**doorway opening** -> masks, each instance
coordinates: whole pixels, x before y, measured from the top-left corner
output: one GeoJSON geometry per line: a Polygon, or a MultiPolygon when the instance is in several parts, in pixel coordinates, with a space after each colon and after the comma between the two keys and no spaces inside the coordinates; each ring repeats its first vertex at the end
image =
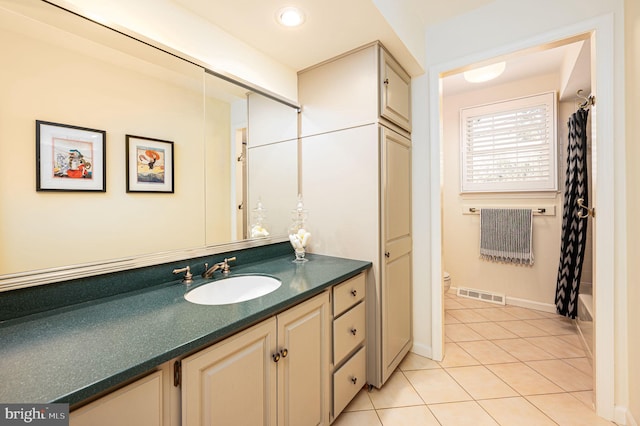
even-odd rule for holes
{"type": "MultiPolygon", "coordinates": [[[[512,59],[564,47],[579,42],[589,45],[594,58],[588,65],[591,93],[596,93],[596,86],[601,89],[598,95],[598,115],[592,110],[591,116],[593,127],[591,142],[599,140],[613,140],[613,103],[612,93],[608,93],[602,88],[610,88],[613,77],[613,59],[609,52],[613,43],[613,31],[610,19],[602,19],[565,29],[563,34],[548,34],[547,43],[541,35],[533,41],[497,51],[488,52],[482,61],[477,56],[431,67],[429,86],[432,109],[430,113],[432,128],[440,130],[431,132],[432,144],[438,148],[431,160],[431,178],[433,182],[440,182],[440,190],[446,185],[446,175],[447,135],[445,126],[447,102],[446,79],[453,77],[468,69],[506,59],[512,59]]],[[[594,374],[595,404],[598,415],[611,420],[614,416],[614,377],[606,370],[607,363],[612,366],[614,356],[613,327],[613,288],[604,285],[602,289],[594,289],[594,306],[599,315],[594,327],[594,374]]],[[[443,306],[442,277],[445,270],[451,275],[452,287],[457,287],[455,267],[450,269],[447,261],[448,241],[446,222],[442,218],[460,214],[461,210],[453,211],[447,210],[446,197],[443,190],[440,196],[432,197],[431,214],[441,218],[439,229],[433,229],[432,256],[434,262],[432,270],[432,311],[434,319],[444,317],[443,306]]],[[[593,229],[593,241],[598,241],[598,245],[593,244],[593,266],[592,283],[611,281],[613,277],[613,212],[606,212],[608,220],[599,215],[598,227],[593,229]]],[[[593,182],[591,204],[609,202],[612,207],[613,181],[613,144],[600,144],[594,152],[593,182]]],[[[432,331],[432,352],[434,359],[442,358],[444,343],[443,321],[434,320],[432,331]]],[[[560,258],[553,256],[553,276],[551,280],[552,294],[555,290],[555,276],[560,258]]],[[[541,302],[536,308],[546,310],[555,308],[552,295],[548,302],[541,302]]],[[[568,101],[567,109],[571,110],[579,102],[575,93],[579,89],[585,91],[585,87],[578,87],[573,94],[574,102],[568,101]]],[[[560,112],[560,129],[565,125],[567,114],[560,112]]],[[[521,295],[516,302],[524,303],[529,299],[521,295]]],[[[535,302],[545,299],[528,296],[535,302]]],[[[476,242],[469,240],[468,245],[477,247],[476,242]]],[[[561,152],[561,161],[566,160],[564,152],[561,152]]],[[[563,215],[560,208],[556,215],[563,215]]],[[[560,134],[560,143],[565,142],[560,134]]],[[[471,198],[475,204],[477,199],[471,198]]]]}

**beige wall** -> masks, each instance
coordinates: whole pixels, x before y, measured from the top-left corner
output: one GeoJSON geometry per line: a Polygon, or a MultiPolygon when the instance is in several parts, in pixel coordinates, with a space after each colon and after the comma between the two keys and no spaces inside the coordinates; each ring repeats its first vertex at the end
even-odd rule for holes
{"type": "MultiPolygon", "coordinates": [[[[559,90],[560,80],[557,74],[551,74],[489,88],[448,96],[445,91],[443,99],[443,169],[444,177],[443,200],[443,231],[444,269],[452,275],[453,287],[465,287],[501,293],[512,299],[519,299],[524,303],[533,302],[532,307],[553,311],[558,263],[560,254],[560,240],[562,220],[562,190],[566,160],[566,119],[574,108],[573,104],[559,105],[558,113],[559,175],[559,191],[550,193],[468,194],[460,194],[460,125],[459,116],[461,108],[545,92],[559,90]],[[532,266],[515,265],[488,261],[479,259],[479,215],[463,214],[463,209],[470,207],[545,207],[550,211],[555,208],[555,216],[533,216],[533,247],[535,262],[532,266]]],[[[585,265],[585,270],[590,277],[590,265],[585,265]]]]}
{"type": "Polygon", "coordinates": [[[638,124],[640,117],[640,110],[637,103],[640,98],[640,2],[633,0],[625,0],[625,52],[626,68],[626,130],[627,186],[628,238],[627,245],[628,263],[627,308],[628,316],[627,320],[628,328],[628,358],[629,411],[636,423],[640,425],[640,357],[640,312],[638,308],[640,301],[640,222],[637,214],[640,210],[640,169],[637,164],[640,157],[640,131],[638,124]]]}

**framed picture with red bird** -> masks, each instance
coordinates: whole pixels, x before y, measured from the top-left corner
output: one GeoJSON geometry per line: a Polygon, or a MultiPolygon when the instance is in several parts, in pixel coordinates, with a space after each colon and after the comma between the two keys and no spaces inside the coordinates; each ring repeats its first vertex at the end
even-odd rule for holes
{"type": "Polygon", "coordinates": [[[127,192],[149,192],[170,193],[174,193],[174,169],[173,142],[164,140],[130,135],[126,135],[126,172],[127,192]]]}
{"type": "Polygon", "coordinates": [[[36,191],[106,191],[106,131],[89,128],[36,120],[36,191]]]}

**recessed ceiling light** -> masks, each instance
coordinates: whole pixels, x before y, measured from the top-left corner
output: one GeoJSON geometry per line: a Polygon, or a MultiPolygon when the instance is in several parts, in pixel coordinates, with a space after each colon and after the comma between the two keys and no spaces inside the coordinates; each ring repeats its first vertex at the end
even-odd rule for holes
{"type": "Polygon", "coordinates": [[[497,77],[503,73],[506,67],[506,62],[499,62],[491,65],[470,70],[464,72],[464,77],[468,82],[475,83],[483,82],[491,80],[497,77]]]}
{"type": "Polygon", "coordinates": [[[299,9],[295,7],[289,6],[280,9],[277,13],[277,20],[283,25],[289,27],[296,27],[301,25],[304,23],[305,17],[304,13],[299,9]]]}

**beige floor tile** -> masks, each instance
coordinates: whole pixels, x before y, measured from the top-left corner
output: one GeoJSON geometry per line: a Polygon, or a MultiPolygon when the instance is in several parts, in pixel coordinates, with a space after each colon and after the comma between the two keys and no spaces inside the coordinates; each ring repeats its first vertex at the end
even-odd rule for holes
{"type": "Polygon", "coordinates": [[[465,309],[465,306],[459,303],[458,299],[453,299],[445,298],[444,302],[446,311],[447,310],[464,309],[465,309]]]}
{"type": "Polygon", "coordinates": [[[546,337],[533,337],[525,338],[525,340],[542,349],[557,358],[582,358],[586,357],[585,351],[579,346],[572,345],[561,339],[556,336],[548,336],[546,337]]]}
{"type": "Polygon", "coordinates": [[[468,402],[463,402],[442,404],[430,405],[429,407],[441,425],[446,426],[494,426],[499,424],[475,401],[468,402]]]}
{"type": "Polygon", "coordinates": [[[511,363],[507,364],[498,364],[485,366],[499,377],[512,388],[522,395],[531,395],[563,392],[563,389],[530,367],[523,363],[511,363]]]}
{"type": "Polygon", "coordinates": [[[506,339],[517,338],[520,337],[493,322],[485,322],[481,323],[470,323],[466,325],[486,339],[490,340],[499,339],[506,339]]]}
{"type": "Polygon", "coordinates": [[[529,401],[560,425],[565,426],[606,426],[611,426],[614,424],[597,416],[593,411],[586,409],[582,403],[568,393],[549,395],[538,395],[526,397],[529,401]]]}
{"type": "Polygon", "coordinates": [[[590,360],[586,357],[584,358],[573,358],[563,359],[563,361],[576,368],[585,374],[591,377],[593,376],[593,366],[590,360]]]}
{"type": "Polygon", "coordinates": [[[369,393],[366,387],[359,392],[344,410],[344,412],[373,410],[374,407],[369,397],[369,393]]]}
{"type": "Polygon", "coordinates": [[[490,319],[486,317],[477,312],[482,310],[478,309],[476,310],[470,309],[459,309],[457,310],[453,310],[449,312],[449,315],[456,319],[462,323],[469,323],[486,322],[490,319]]]}
{"type": "Polygon", "coordinates": [[[495,323],[513,333],[519,337],[532,337],[547,336],[548,333],[526,322],[526,320],[519,320],[515,321],[500,321],[495,323]]]}
{"type": "Polygon", "coordinates": [[[517,359],[491,341],[475,341],[471,342],[459,342],[458,345],[482,364],[494,364],[514,362],[518,362],[518,359],[517,359]]]}
{"type": "Polygon", "coordinates": [[[474,331],[465,324],[448,324],[444,326],[446,336],[455,342],[460,341],[464,341],[483,340],[484,338],[479,334],[474,331]]]}
{"type": "Polygon", "coordinates": [[[462,367],[450,368],[446,370],[455,380],[459,384],[476,400],[481,399],[499,398],[517,396],[519,395],[503,381],[484,366],[472,366],[470,367],[462,367]]]}
{"type": "Polygon", "coordinates": [[[561,340],[562,340],[570,344],[575,346],[582,347],[583,344],[582,339],[577,332],[573,334],[559,335],[555,337],[557,337],[561,340]]]}
{"type": "Polygon", "coordinates": [[[428,369],[441,368],[439,364],[431,359],[418,355],[410,351],[399,366],[400,370],[404,371],[415,370],[428,369]]]}
{"type": "Polygon", "coordinates": [[[595,409],[594,399],[594,395],[593,391],[580,391],[578,392],[571,392],[570,394],[573,396],[581,402],[590,409],[593,410],[595,409]]]}
{"type": "Polygon", "coordinates": [[[516,397],[512,398],[503,398],[477,401],[499,424],[505,426],[509,425],[518,426],[553,426],[557,424],[554,422],[523,397],[516,397]]]}
{"type": "Polygon", "coordinates": [[[519,319],[533,319],[546,318],[545,314],[534,310],[511,305],[507,305],[503,309],[511,315],[519,319]]]}
{"type": "MultiPolygon", "coordinates": [[[[398,371],[393,373],[381,389],[374,389],[368,394],[375,409],[390,408],[423,404],[423,401],[403,373],[398,371]]],[[[430,371],[428,370],[420,370],[423,371],[430,371]]]]}
{"type": "Polygon", "coordinates": [[[384,426],[439,426],[440,424],[425,404],[420,406],[406,407],[378,410],[378,415],[384,426]]]}
{"type": "Polygon", "coordinates": [[[513,316],[507,312],[504,308],[500,307],[501,308],[488,308],[476,309],[473,311],[487,318],[492,321],[508,321],[517,320],[518,318],[513,316]]]}
{"type": "Polygon", "coordinates": [[[564,390],[570,392],[575,391],[592,390],[593,386],[591,377],[583,373],[577,369],[566,363],[561,360],[544,360],[540,361],[529,361],[526,364],[553,382],[564,390]]]}
{"type": "Polygon", "coordinates": [[[565,317],[558,316],[558,319],[540,319],[524,320],[531,325],[535,327],[539,328],[545,331],[550,335],[576,334],[577,331],[575,326],[571,320],[565,317]]]}
{"type": "Polygon", "coordinates": [[[474,358],[467,352],[463,349],[456,343],[452,342],[445,343],[443,360],[438,363],[441,367],[452,367],[465,366],[478,365],[481,363],[474,358]]]}
{"type": "Polygon", "coordinates": [[[513,356],[521,361],[526,361],[550,359],[554,359],[555,357],[542,349],[525,340],[526,339],[515,339],[493,340],[491,341],[513,356]]]}
{"type": "Polygon", "coordinates": [[[335,426],[382,426],[382,425],[375,410],[371,410],[369,411],[364,411],[344,412],[339,415],[332,425],[335,426]]]}
{"type": "Polygon", "coordinates": [[[478,300],[461,297],[459,297],[455,300],[462,305],[467,308],[486,308],[498,306],[495,304],[478,300]]]}
{"type": "Polygon", "coordinates": [[[447,324],[457,324],[462,323],[452,315],[451,314],[452,311],[448,310],[446,311],[445,312],[444,319],[444,323],[447,324]]]}
{"type": "Polygon", "coordinates": [[[416,390],[424,402],[428,404],[463,401],[472,400],[471,396],[442,368],[437,370],[423,370],[409,371],[404,373],[411,384],[416,390]]]}

